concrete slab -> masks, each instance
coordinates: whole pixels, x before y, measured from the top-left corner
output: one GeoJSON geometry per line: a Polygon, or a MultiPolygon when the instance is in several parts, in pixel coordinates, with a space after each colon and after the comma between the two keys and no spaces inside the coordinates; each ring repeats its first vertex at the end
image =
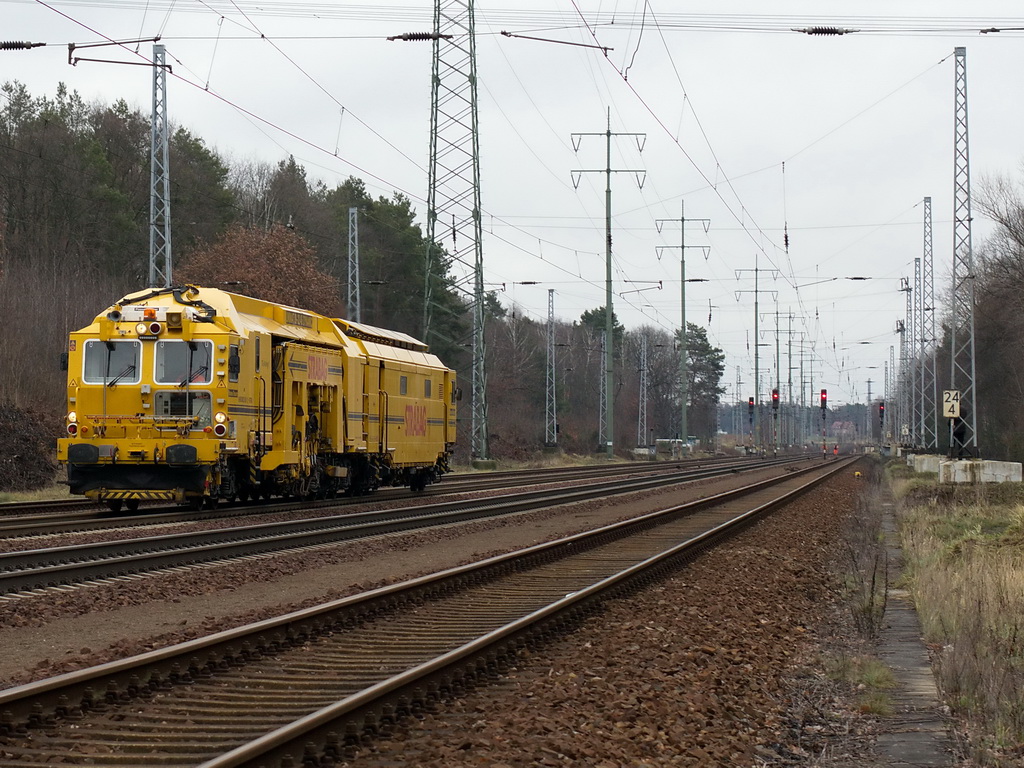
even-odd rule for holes
{"type": "Polygon", "coordinates": [[[919,454],[914,456],[913,461],[913,468],[915,472],[928,472],[938,474],[940,462],[944,460],[943,457],[936,455],[923,455],[919,454]]]}
{"type": "MultiPolygon", "coordinates": [[[[896,685],[890,693],[895,713],[883,721],[884,732],[876,740],[876,750],[887,766],[913,766],[917,768],[948,768],[952,765],[951,748],[947,722],[941,713],[941,702],[917,614],[909,593],[905,590],[890,588],[887,593],[887,603],[878,646],[879,659],[891,669],[896,685]]],[[[883,504],[883,528],[888,554],[888,585],[897,584],[903,565],[902,555],[892,502],[883,504]]]]}
{"type": "Polygon", "coordinates": [[[1008,462],[981,460],[945,460],[939,463],[939,482],[953,484],[970,484],[1016,482],[1022,482],[1022,464],[1017,462],[1008,462]]]}

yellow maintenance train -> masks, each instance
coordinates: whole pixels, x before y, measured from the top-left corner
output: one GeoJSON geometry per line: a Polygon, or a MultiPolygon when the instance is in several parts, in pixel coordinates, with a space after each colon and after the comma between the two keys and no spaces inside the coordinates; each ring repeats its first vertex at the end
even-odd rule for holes
{"type": "Polygon", "coordinates": [[[91,325],[70,334],[67,356],[68,386],[67,436],[58,440],[58,459],[66,466],[71,492],[105,503],[112,509],[135,508],[143,500],[175,501],[197,507],[224,499],[254,499],[274,496],[321,497],[344,492],[358,495],[386,485],[406,485],[419,492],[447,472],[455,441],[457,388],[454,374],[422,343],[407,335],[205,287],[189,285],[180,288],[152,289],[131,294],[101,313],[91,325]]]}

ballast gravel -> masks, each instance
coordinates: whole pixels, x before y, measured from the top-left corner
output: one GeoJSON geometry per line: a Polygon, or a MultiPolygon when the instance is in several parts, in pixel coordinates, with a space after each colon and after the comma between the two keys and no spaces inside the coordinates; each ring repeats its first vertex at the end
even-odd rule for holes
{"type": "Polygon", "coordinates": [[[427,768],[562,766],[715,766],[824,765],[851,768],[872,765],[869,744],[870,720],[850,712],[842,697],[843,691],[820,672],[823,650],[847,639],[849,628],[833,570],[843,527],[853,512],[853,499],[859,488],[850,471],[761,522],[728,543],[709,552],[671,578],[636,594],[631,600],[613,602],[569,636],[525,656],[520,665],[499,682],[457,699],[421,721],[406,722],[389,738],[375,742],[348,764],[363,766],[420,766],[427,768]]]}
{"type": "MultiPolygon", "coordinates": [[[[871,765],[867,741],[871,721],[848,710],[840,689],[821,673],[823,649],[837,645],[845,650],[850,630],[833,571],[843,527],[854,513],[858,484],[851,469],[702,557],[671,578],[591,615],[575,633],[530,652],[502,680],[449,702],[423,720],[403,723],[393,734],[366,747],[347,764],[373,766],[492,766],[718,766],[825,765],[843,768],[871,765]]],[[[0,680],[12,685],[128,655],[471,560],[718,492],[737,481],[717,480],[632,496],[609,503],[590,502],[503,519],[351,543],[324,550],[44,596],[0,605],[0,680]]],[[[771,472],[760,471],[744,476],[749,483],[771,472]]]]}

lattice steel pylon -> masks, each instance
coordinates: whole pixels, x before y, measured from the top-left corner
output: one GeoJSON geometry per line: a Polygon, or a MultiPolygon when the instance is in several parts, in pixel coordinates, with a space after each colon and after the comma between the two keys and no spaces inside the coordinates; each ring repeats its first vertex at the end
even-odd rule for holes
{"type": "Polygon", "coordinates": [[[156,43],[153,48],[153,89],[151,135],[150,226],[149,272],[149,287],[169,288],[172,283],[172,265],[169,176],[169,130],[167,114],[167,84],[166,79],[168,68],[165,62],[165,46],[156,43]]]}
{"type": "Polygon", "coordinates": [[[347,306],[348,318],[357,322],[361,322],[360,277],[359,269],[358,207],[349,207],[348,247],[348,273],[347,296],[347,306]]]}
{"type": "Polygon", "coordinates": [[[919,371],[922,361],[924,347],[922,338],[923,324],[921,319],[923,298],[922,283],[922,259],[918,256],[914,261],[913,306],[911,318],[912,322],[911,346],[910,353],[911,423],[910,429],[912,438],[911,445],[916,448],[923,446],[921,426],[923,404],[919,371]]]}
{"type": "Polygon", "coordinates": [[[951,390],[960,390],[960,410],[963,430],[958,453],[978,457],[977,426],[977,413],[975,399],[975,346],[974,295],[975,279],[972,246],[966,55],[966,47],[956,47],[955,52],[954,168],[953,254],[951,332],[951,390]]]}
{"type": "Polygon", "coordinates": [[[914,371],[915,324],[914,301],[914,288],[909,278],[903,278],[903,289],[905,293],[905,309],[904,330],[901,336],[900,380],[899,384],[901,408],[900,416],[901,444],[908,447],[916,445],[914,432],[916,428],[914,396],[916,387],[914,371]]]}
{"type": "MultiPolygon", "coordinates": [[[[909,430],[907,414],[908,409],[907,366],[907,328],[904,320],[897,320],[895,330],[899,335],[899,356],[898,367],[895,367],[892,377],[895,384],[896,410],[896,420],[894,426],[894,438],[897,445],[905,446],[909,430]]],[[[910,304],[908,282],[907,278],[901,278],[902,290],[908,292],[907,303],[910,304]]]]}
{"type": "Polygon", "coordinates": [[[431,333],[433,276],[439,224],[451,238],[447,251],[455,268],[464,274],[456,276],[454,285],[469,295],[472,320],[472,348],[471,453],[474,458],[487,458],[489,454],[487,419],[484,329],[484,297],[475,26],[474,0],[435,0],[434,9],[430,147],[427,211],[427,246],[424,279],[424,310],[423,337],[427,342],[431,333]],[[465,288],[471,281],[472,291],[465,288]]]}
{"type": "Polygon", "coordinates": [[[639,375],[639,395],[638,410],[637,447],[641,448],[647,446],[647,411],[648,389],[648,339],[645,333],[641,338],[639,375]]]}
{"type": "Polygon", "coordinates": [[[924,220],[921,293],[922,297],[920,321],[921,329],[921,358],[920,377],[921,409],[920,434],[922,438],[922,447],[930,450],[937,449],[939,417],[937,390],[936,362],[938,341],[936,333],[936,312],[934,288],[932,212],[932,197],[924,197],[924,220]]]}
{"type": "Polygon", "coordinates": [[[548,289],[547,351],[545,423],[545,447],[557,447],[558,428],[557,423],[557,400],[556,377],[555,342],[554,289],[548,289]]]}

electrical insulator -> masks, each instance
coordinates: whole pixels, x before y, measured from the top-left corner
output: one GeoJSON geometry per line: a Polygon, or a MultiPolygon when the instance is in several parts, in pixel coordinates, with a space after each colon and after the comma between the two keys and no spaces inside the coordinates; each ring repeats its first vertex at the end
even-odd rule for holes
{"type": "Polygon", "coordinates": [[[827,407],[827,389],[822,389],[820,393],[820,405],[823,412],[827,407]]]}
{"type": "Polygon", "coordinates": [[[843,35],[861,31],[857,29],[835,27],[833,26],[814,26],[801,29],[794,28],[792,31],[800,32],[808,35],[821,36],[830,36],[843,35]]]}
{"type": "Polygon", "coordinates": [[[773,388],[771,393],[772,401],[772,408],[776,410],[779,408],[779,391],[777,388],[773,388]]]}
{"type": "Polygon", "coordinates": [[[45,46],[45,43],[35,43],[24,41],[0,41],[0,50],[25,50],[45,46]]]}
{"type": "Polygon", "coordinates": [[[424,41],[440,39],[451,39],[451,35],[446,35],[433,32],[411,32],[387,37],[387,40],[392,41],[398,40],[403,41],[424,41]]]}

